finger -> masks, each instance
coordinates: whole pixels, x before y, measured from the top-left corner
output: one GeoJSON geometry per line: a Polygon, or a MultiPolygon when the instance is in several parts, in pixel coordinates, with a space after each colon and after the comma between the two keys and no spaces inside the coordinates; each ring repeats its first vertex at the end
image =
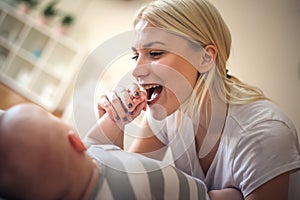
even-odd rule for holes
{"type": "Polygon", "coordinates": [[[133,100],[133,98],[137,98],[140,96],[139,92],[140,94],[140,89],[138,85],[139,84],[134,83],[129,87],[130,93],[130,95],[133,100]]]}
{"type": "Polygon", "coordinates": [[[103,109],[99,109],[98,107],[98,117],[100,118],[107,112],[103,109]]]}
{"type": "Polygon", "coordinates": [[[132,118],[133,119],[135,119],[139,114],[140,116],[140,114],[142,110],[146,111],[146,107],[147,105],[145,101],[143,101],[138,104],[137,105],[134,111],[130,113],[132,118]]]}
{"type": "Polygon", "coordinates": [[[147,102],[147,93],[144,91],[139,91],[139,97],[137,98],[139,101],[143,101],[147,102]]]}
{"type": "Polygon", "coordinates": [[[118,120],[118,115],[113,108],[113,106],[110,101],[109,98],[114,92],[113,90],[108,90],[110,91],[106,91],[106,93],[100,96],[100,98],[98,102],[98,112],[100,117],[101,117],[106,113],[108,113],[109,117],[113,120],[115,121],[118,120]]]}
{"type": "Polygon", "coordinates": [[[121,100],[117,95],[115,92],[112,92],[107,95],[109,101],[112,106],[112,111],[111,111],[114,116],[114,119],[119,123],[128,123],[130,120],[128,113],[128,110],[124,105],[121,100]]]}
{"type": "Polygon", "coordinates": [[[145,105],[147,101],[146,100],[144,96],[142,95],[138,98],[134,98],[132,101],[135,108],[136,110],[136,106],[141,103],[144,102],[145,102],[145,105]]]}
{"type": "Polygon", "coordinates": [[[120,120],[120,118],[116,112],[111,104],[109,103],[106,108],[106,111],[111,119],[116,122],[118,120],[120,120]]]}
{"type": "Polygon", "coordinates": [[[131,112],[133,109],[133,104],[132,99],[130,95],[130,91],[129,89],[121,88],[120,90],[120,88],[116,90],[117,95],[121,100],[121,101],[123,104],[125,110],[126,108],[127,112],[131,112]]]}
{"type": "Polygon", "coordinates": [[[107,95],[101,95],[98,101],[98,113],[100,118],[106,113],[109,105],[110,104],[106,96],[107,95]]]}
{"type": "Polygon", "coordinates": [[[145,98],[143,99],[147,100],[147,93],[144,88],[136,84],[136,86],[133,93],[134,98],[145,98]]]}
{"type": "Polygon", "coordinates": [[[132,88],[132,92],[131,93],[133,105],[132,109],[128,110],[130,111],[130,115],[134,118],[142,111],[140,110],[146,110],[146,92],[142,89],[144,88],[139,87],[137,84],[133,84],[132,88]],[[140,103],[145,102],[142,104],[140,103]],[[132,114],[135,113],[134,115],[132,114]]]}

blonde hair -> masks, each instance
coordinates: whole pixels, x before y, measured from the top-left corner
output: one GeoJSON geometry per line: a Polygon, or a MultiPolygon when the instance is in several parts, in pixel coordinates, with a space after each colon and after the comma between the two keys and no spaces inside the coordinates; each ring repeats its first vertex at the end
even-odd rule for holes
{"type": "Polygon", "coordinates": [[[215,70],[209,70],[212,74],[200,77],[194,89],[198,103],[200,103],[202,98],[206,95],[207,88],[203,87],[205,85],[209,87],[220,86],[220,84],[212,83],[219,78],[217,78],[218,74],[222,81],[225,88],[211,88],[217,91],[226,90],[218,94],[219,96],[224,102],[234,104],[243,104],[256,101],[258,100],[267,99],[262,92],[262,91],[257,88],[244,83],[234,76],[227,77],[226,70],[226,64],[230,54],[231,44],[231,34],[226,24],[217,9],[209,2],[205,0],[157,0],[141,8],[138,12],[134,21],[135,26],[140,20],[144,19],[154,26],[176,32],[190,37],[190,38],[204,46],[212,44],[217,48],[218,52],[215,63],[215,70]],[[213,76],[208,80],[204,80],[208,76],[213,76]]]}

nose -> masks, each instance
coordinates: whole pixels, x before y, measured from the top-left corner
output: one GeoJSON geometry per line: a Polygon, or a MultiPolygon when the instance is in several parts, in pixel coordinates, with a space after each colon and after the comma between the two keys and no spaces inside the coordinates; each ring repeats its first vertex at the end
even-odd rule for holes
{"type": "Polygon", "coordinates": [[[139,57],[136,62],[135,65],[135,67],[132,73],[132,74],[136,79],[141,78],[143,78],[149,75],[150,71],[150,68],[149,68],[151,64],[147,60],[144,56],[139,56],[139,57]]]}

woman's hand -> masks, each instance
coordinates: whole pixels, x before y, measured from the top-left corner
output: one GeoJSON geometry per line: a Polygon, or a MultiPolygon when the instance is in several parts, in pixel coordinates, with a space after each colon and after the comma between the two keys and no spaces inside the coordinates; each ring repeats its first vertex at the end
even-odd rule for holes
{"type": "Polygon", "coordinates": [[[98,107],[98,112],[100,119],[107,112],[112,120],[116,122],[120,129],[123,130],[125,125],[130,122],[134,119],[140,114],[142,110],[146,110],[147,101],[146,92],[141,90],[137,84],[134,84],[130,89],[126,89],[118,87],[115,91],[111,90],[100,96],[98,107]]]}

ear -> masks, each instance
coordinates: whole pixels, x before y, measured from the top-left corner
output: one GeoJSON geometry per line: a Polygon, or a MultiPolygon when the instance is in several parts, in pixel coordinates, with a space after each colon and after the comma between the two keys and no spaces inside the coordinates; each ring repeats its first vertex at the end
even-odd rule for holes
{"type": "Polygon", "coordinates": [[[218,52],[217,48],[213,45],[209,45],[205,46],[202,53],[201,54],[200,64],[198,68],[198,71],[201,73],[205,73],[211,69],[214,65],[218,52]]]}
{"type": "Polygon", "coordinates": [[[71,145],[78,153],[82,153],[86,151],[87,150],[86,148],[80,139],[74,132],[73,130],[70,130],[68,134],[68,139],[71,145]]]}

